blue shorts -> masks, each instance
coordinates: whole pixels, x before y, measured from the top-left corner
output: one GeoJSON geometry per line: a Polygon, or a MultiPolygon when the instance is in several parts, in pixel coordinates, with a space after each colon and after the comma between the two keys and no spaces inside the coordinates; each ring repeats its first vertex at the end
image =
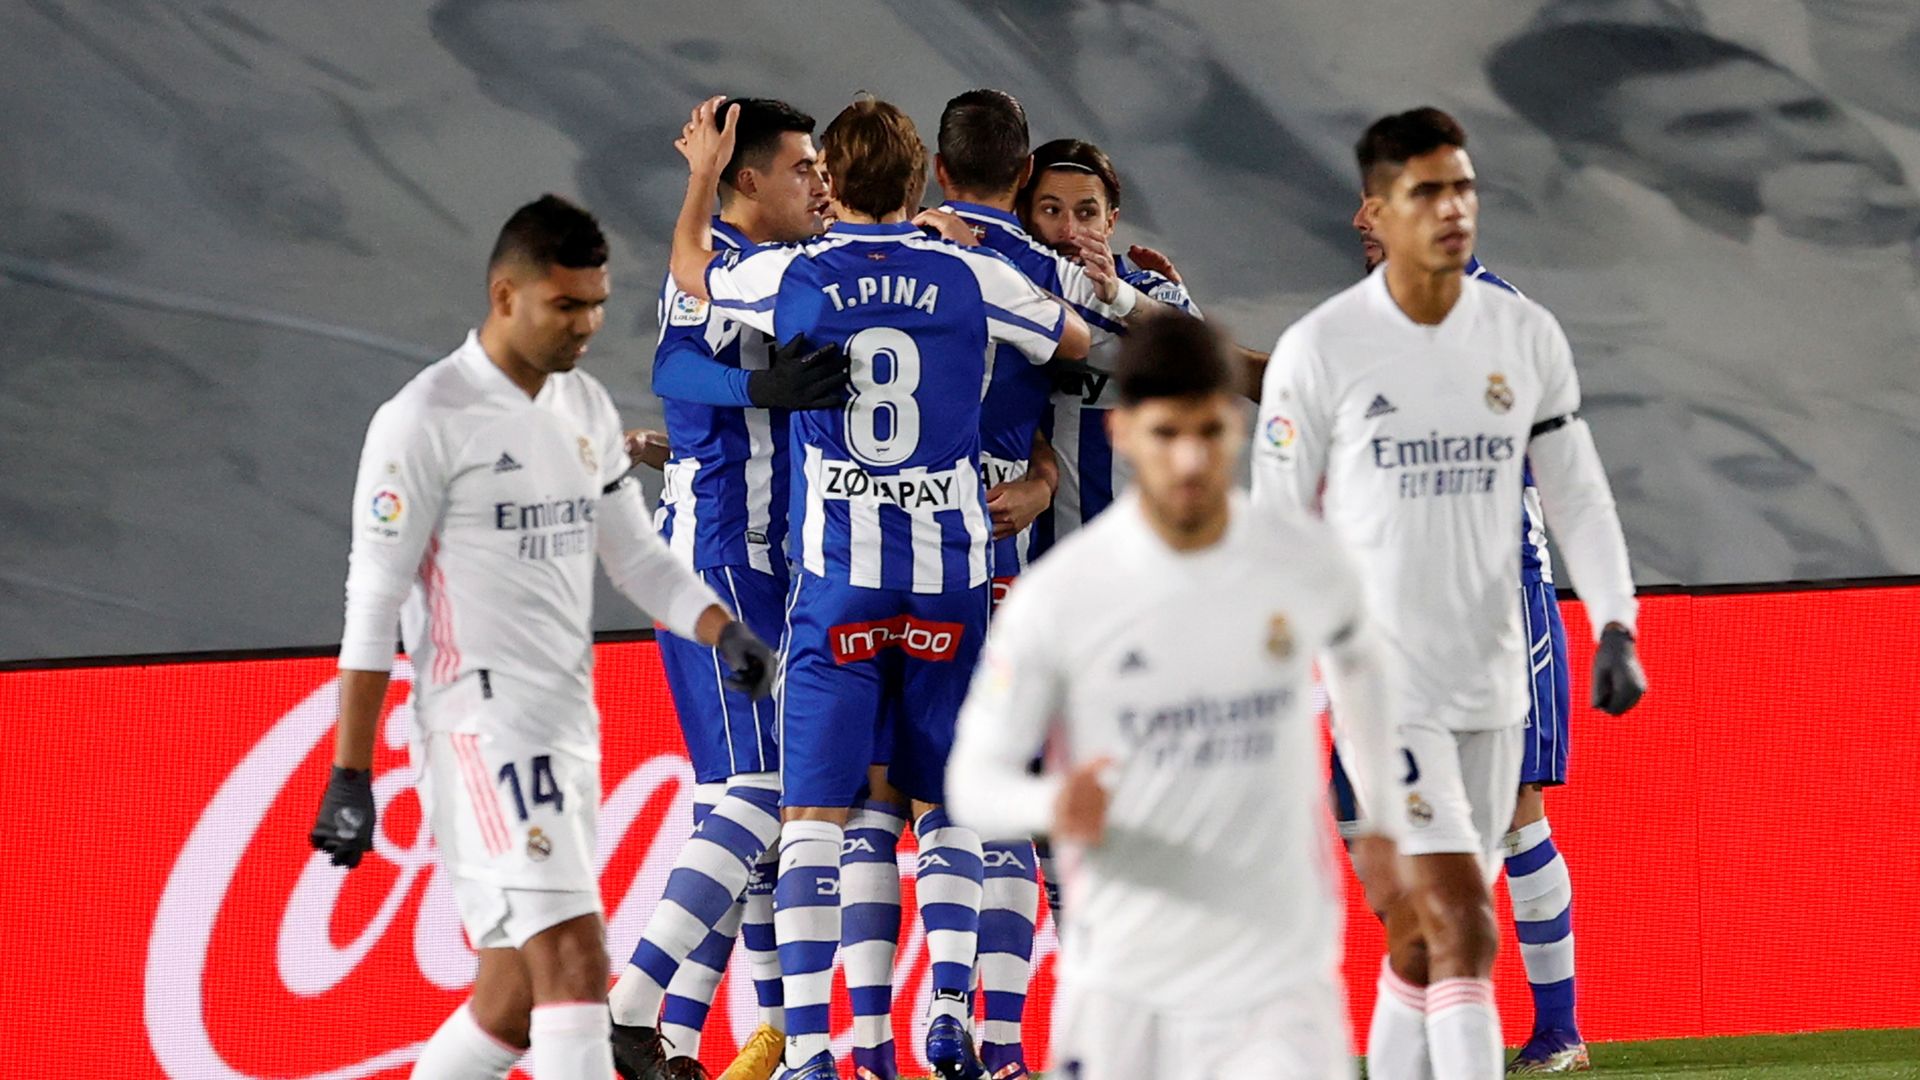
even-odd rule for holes
{"type": "MultiPolygon", "coordinates": [[[[723,684],[728,670],[714,649],[661,630],[655,637],[697,783],[718,782],[736,774],[777,771],[779,762],[776,738],[777,709],[772,699],[751,700],[723,684]]],[[[718,567],[697,572],[728,608],[764,641],[777,645],[784,623],[785,577],[742,567],[718,567]]]]}
{"type": "Polygon", "coordinates": [[[1566,633],[1552,584],[1527,580],[1521,585],[1523,626],[1529,646],[1532,677],[1520,782],[1524,784],[1558,785],[1566,783],[1569,747],[1570,689],[1566,633]]]}
{"type": "MultiPolygon", "coordinates": [[[[1523,624],[1530,651],[1531,675],[1529,712],[1526,721],[1520,784],[1560,785],[1566,782],[1568,764],[1570,700],[1566,634],[1553,586],[1539,581],[1528,581],[1521,585],[1523,624]]],[[[1354,791],[1336,750],[1331,755],[1329,796],[1337,823],[1347,824],[1357,820],[1357,809],[1354,791]]]]}
{"type": "Polygon", "coordinates": [[[933,594],[855,587],[801,572],[794,579],[788,605],[779,706],[783,806],[849,807],[864,789],[868,765],[889,757],[889,781],[910,798],[935,803],[944,802],[944,775],[957,720],[986,631],[988,588],[933,594]]]}

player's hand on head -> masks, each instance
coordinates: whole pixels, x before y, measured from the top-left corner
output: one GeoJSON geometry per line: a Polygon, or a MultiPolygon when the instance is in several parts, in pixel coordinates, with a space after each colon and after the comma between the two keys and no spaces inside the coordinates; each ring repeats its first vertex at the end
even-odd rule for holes
{"type": "Polygon", "coordinates": [[[913,218],[913,224],[938,237],[963,246],[972,247],[979,245],[979,238],[965,220],[953,212],[935,208],[923,210],[913,218]]]}
{"type": "Polygon", "coordinates": [[[1604,630],[1594,656],[1592,671],[1592,706],[1615,716],[1622,715],[1634,707],[1647,690],[1647,679],[1639,660],[1633,634],[1619,624],[1610,624],[1604,630]]]}
{"type": "Polygon", "coordinates": [[[750,403],[759,408],[812,409],[838,408],[846,402],[850,375],[850,359],[837,343],[815,348],[797,335],[776,349],[767,368],[749,373],[746,388],[750,403]]]}
{"type": "Polygon", "coordinates": [[[1066,775],[1055,799],[1053,826],[1049,834],[1054,840],[1096,846],[1103,841],[1110,797],[1099,775],[1112,764],[1112,758],[1102,757],[1077,766],[1066,775]]]}
{"type": "Polygon", "coordinates": [[[632,467],[646,466],[661,471],[671,457],[671,450],[667,434],[658,430],[646,429],[634,429],[625,432],[624,447],[632,467]]]}
{"type": "Polygon", "coordinates": [[[754,699],[766,697],[771,693],[774,675],[775,658],[772,650],[743,622],[736,619],[728,623],[721,631],[715,646],[722,660],[732,672],[724,681],[730,687],[754,699]]]}
{"type": "Polygon", "coordinates": [[[999,540],[1014,536],[1029,526],[1052,502],[1052,491],[1045,482],[1035,478],[1022,478],[997,485],[987,491],[987,505],[993,527],[993,538],[999,540]]]}
{"type": "Polygon", "coordinates": [[[1143,245],[1131,245],[1128,251],[1128,257],[1139,268],[1161,274],[1175,284],[1182,284],[1183,280],[1171,259],[1163,253],[1143,245]]]}
{"type": "Polygon", "coordinates": [[[695,172],[706,172],[716,176],[723,170],[733,153],[739,104],[729,105],[717,128],[715,120],[720,105],[726,97],[717,95],[702,102],[696,107],[675,146],[689,162],[690,169],[695,172]]]}
{"type": "Polygon", "coordinates": [[[364,853],[371,849],[376,813],[371,787],[370,771],[334,766],[309,840],[314,848],[330,855],[333,865],[355,867],[364,853]]]}

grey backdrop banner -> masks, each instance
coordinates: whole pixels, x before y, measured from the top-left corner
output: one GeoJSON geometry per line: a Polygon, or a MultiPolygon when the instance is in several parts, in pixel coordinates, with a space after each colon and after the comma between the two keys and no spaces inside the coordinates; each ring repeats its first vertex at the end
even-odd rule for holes
{"type": "MultiPolygon", "coordinates": [[[[1453,0],[1439,22],[1423,0],[1310,0],[891,2],[672,4],[642,0],[445,0],[437,5],[20,1],[0,7],[0,57],[10,74],[0,134],[0,508],[0,659],[287,646],[337,641],[354,461],[370,413],[423,365],[451,350],[484,313],[483,258],[504,215],[545,190],[577,197],[598,213],[614,238],[616,297],[588,362],[636,427],[660,422],[648,380],[665,243],[685,180],[671,142],[693,101],[714,91],[784,97],[826,121],[860,90],[897,101],[932,135],[944,100],[979,84],[1010,89],[1027,105],[1036,138],[1088,137],[1112,152],[1125,178],[1121,238],[1171,252],[1203,307],[1257,349],[1359,272],[1351,143],[1372,116],[1426,102],[1453,110],[1467,125],[1483,189],[1481,253],[1491,267],[1555,311],[1568,329],[1642,582],[1699,584],[1920,573],[1920,302],[1913,237],[1920,218],[1920,6],[1904,0],[1453,0]]],[[[641,614],[603,587],[601,627],[643,626],[641,614]]]]}

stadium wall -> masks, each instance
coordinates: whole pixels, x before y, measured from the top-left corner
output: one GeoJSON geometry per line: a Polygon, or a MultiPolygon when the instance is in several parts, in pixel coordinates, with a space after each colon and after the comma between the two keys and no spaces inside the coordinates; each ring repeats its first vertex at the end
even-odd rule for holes
{"type": "MultiPolygon", "coordinates": [[[[337,699],[331,659],[309,657],[4,671],[0,680],[12,751],[0,812],[14,839],[4,879],[4,1004],[15,1019],[7,1058],[45,1077],[398,1077],[435,1024],[462,1000],[473,969],[449,892],[422,833],[406,770],[403,659],[375,768],[385,822],[377,854],[348,876],[311,854],[304,839],[324,778],[337,699]]],[[[1920,731],[1912,689],[1920,683],[1920,586],[1647,598],[1642,634],[1653,694],[1625,720],[1582,711],[1574,726],[1574,785],[1550,795],[1551,818],[1575,880],[1583,1027],[1596,1040],[1920,1025],[1911,913],[1920,909],[1920,843],[1910,826],[1912,777],[1920,774],[1920,731]]],[[[688,828],[684,794],[689,783],[654,645],[633,640],[599,646],[599,691],[604,720],[603,882],[615,954],[635,940],[688,828]]],[[[1356,1030],[1365,1030],[1380,935],[1350,889],[1348,971],[1356,1030]]],[[[715,1071],[754,1024],[750,980],[727,979],[704,1046],[715,1071]]],[[[1522,1035],[1528,1014],[1524,979],[1510,935],[1497,972],[1508,1036],[1522,1035]]],[[[919,1016],[928,992],[923,942],[912,930],[901,949],[901,1017],[919,1016]]],[[[1044,1061],[1055,942],[1044,924],[1028,1046],[1044,1061]]],[[[903,1063],[920,1041],[910,1019],[899,1023],[903,1063]]],[[[1576,642],[1587,633],[1578,603],[1566,605],[1576,642]]]]}

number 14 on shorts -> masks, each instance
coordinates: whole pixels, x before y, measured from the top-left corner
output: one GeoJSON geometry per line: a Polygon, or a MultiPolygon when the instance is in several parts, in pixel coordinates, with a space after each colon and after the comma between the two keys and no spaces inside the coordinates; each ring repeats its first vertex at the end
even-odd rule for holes
{"type": "Polygon", "coordinates": [[[533,756],[528,764],[529,788],[523,788],[519,763],[510,761],[503,765],[497,775],[498,783],[507,788],[511,794],[520,820],[524,823],[529,817],[528,789],[534,807],[550,803],[556,813],[565,813],[564,794],[554,777],[550,755],[533,756]]]}

